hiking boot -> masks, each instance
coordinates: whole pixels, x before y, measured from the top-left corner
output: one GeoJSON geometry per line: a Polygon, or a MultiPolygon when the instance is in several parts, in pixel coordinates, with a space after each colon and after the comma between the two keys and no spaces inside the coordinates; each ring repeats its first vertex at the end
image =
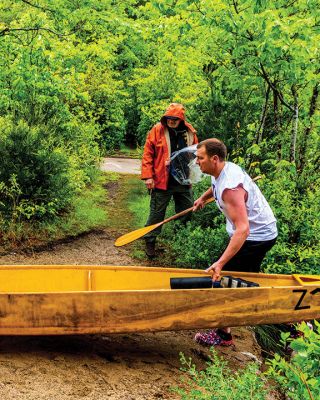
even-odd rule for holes
{"type": "Polygon", "coordinates": [[[218,329],[216,330],[211,330],[207,332],[199,332],[195,335],[194,340],[198,343],[205,346],[230,346],[234,344],[231,334],[218,329]]]}
{"type": "Polygon", "coordinates": [[[146,242],[146,250],[145,248],[146,253],[149,258],[154,258],[156,254],[155,251],[155,242],[146,242]]]}

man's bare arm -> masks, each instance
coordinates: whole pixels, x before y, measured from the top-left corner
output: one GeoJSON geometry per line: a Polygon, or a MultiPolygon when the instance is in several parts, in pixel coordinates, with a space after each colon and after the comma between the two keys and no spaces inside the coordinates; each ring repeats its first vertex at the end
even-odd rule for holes
{"type": "Polygon", "coordinates": [[[213,278],[218,280],[222,268],[240,249],[249,235],[249,223],[245,203],[247,192],[243,188],[239,187],[238,188],[225,190],[223,194],[223,199],[226,209],[226,213],[231,221],[235,225],[235,230],[226,249],[219,259],[206,270],[208,272],[213,272],[213,278]]]}

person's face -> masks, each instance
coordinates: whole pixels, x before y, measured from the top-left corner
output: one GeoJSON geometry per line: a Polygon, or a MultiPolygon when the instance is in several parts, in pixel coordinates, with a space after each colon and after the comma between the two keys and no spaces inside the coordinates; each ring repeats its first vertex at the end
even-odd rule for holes
{"type": "Polygon", "coordinates": [[[215,166],[215,161],[217,157],[218,156],[215,156],[209,157],[204,146],[203,146],[196,150],[196,158],[197,156],[196,162],[199,166],[202,172],[208,174],[213,175],[214,170],[215,166]]]}
{"type": "Polygon", "coordinates": [[[177,119],[167,119],[167,124],[169,128],[173,128],[174,129],[178,127],[180,123],[180,119],[179,118],[177,119]]]}

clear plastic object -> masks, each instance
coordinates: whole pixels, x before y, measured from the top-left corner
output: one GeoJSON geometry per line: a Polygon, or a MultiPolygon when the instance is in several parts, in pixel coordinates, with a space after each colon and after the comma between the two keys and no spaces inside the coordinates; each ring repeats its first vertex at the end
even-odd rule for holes
{"type": "Polygon", "coordinates": [[[196,163],[196,144],[191,146],[187,147],[173,153],[170,160],[170,173],[180,184],[185,185],[189,185],[194,184],[198,182],[202,179],[204,175],[201,171],[199,166],[196,163]]]}

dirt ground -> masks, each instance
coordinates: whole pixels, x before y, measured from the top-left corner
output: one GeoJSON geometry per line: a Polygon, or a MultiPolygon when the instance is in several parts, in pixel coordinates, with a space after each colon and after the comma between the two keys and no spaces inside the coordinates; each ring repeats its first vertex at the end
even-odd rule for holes
{"type": "MultiPolygon", "coordinates": [[[[203,368],[208,358],[209,350],[193,342],[194,331],[134,334],[65,336],[0,337],[0,399],[9,400],[93,400],[116,399],[127,400],[180,399],[178,395],[172,392],[171,388],[180,384],[182,375],[179,352],[183,352],[187,357],[191,357],[198,368],[203,368]]],[[[130,247],[114,247],[114,239],[129,230],[124,221],[118,230],[107,228],[101,231],[87,234],[76,239],[52,245],[46,249],[6,254],[0,257],[0,264],[61,264],[82,265],[86,264],[115,265],[138,265],[130,256],[130,247]]],[[[228,348],[219,348],[218,352],[228,361],[231,368],[236,370],[255,358],[261,360],[261,352],[250,330],[245,328],[234,328],[235,345],[228,348]]],[[[117,184],[109,188],[109,201],[112,206],[117,196],[117,184]]],[[[146,259],[141,265],[151,265],[146,259]]],[[[122,215],[119,220],[126,221],[126,216],[122,215]]],[[[112,218],[119,218],[119,215],[113,215],[112,218]]],[[[116,206],[111,208],[117,213],[116,206]]],[[[158,264],[156,259],[152,265],[158,264]]]]}

